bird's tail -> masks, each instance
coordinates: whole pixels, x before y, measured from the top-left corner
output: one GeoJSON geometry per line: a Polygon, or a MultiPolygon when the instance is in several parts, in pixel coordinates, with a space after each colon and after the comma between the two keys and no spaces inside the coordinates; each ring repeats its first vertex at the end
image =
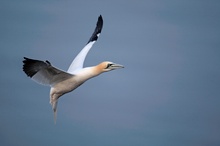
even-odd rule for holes
{"type": "Polygon", "coordinates": [[[56,125],[57,112],[57,105],[58,101],[56,99],[55,101],[51,101],[51,103],[54,115],[54,122],[56,125]]]}
{"type": "Polygon", "coordinates": [[[56,124],[57,111],[55,109],[54,112],[54,123],[56,124]]]}

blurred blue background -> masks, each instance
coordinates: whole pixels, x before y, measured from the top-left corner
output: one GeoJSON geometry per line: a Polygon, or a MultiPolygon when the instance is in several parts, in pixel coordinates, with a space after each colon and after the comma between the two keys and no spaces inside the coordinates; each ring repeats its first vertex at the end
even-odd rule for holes
{"type": "Polygon", "coordinates": [[[97,0],[89,1],[84,0],[78,1],[40,0],[36,1],[32,0],[1,0],[0,5],[0,64],[2,68],[0,74],[1,87],[0,118],[0,146],[46,146],[50,145],[57,146],[135,146],[205,146],[209,145],[220,146],[220,28],[220,2],[216,0],[147,0],[129,1],[121,0],[101,1],[97,0]],[[102,33],[98,41],[92,48],[85,61],[85,66],[91,66],[107,60],[123,64],[125,68],[103,74],[90,80],[74,91],[59,98],[57,124],[54,125],[52,109],[49,103],[49,88],[35,83],[22,72],[22,61],[24,56],[36,59],[47,60],[60,69],[67,70],[70,64],[79,51],[83,48],[94,30],[97,19],[100,14],[104,17],[104,25],[102,33]]]}

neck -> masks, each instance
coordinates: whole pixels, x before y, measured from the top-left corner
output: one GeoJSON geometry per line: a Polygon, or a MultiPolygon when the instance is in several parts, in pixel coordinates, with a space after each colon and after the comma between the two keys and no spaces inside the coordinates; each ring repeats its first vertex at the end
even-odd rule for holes
{"type": "Polygon", "coordinates": [[[96,76],[97,76],[103,72],[99,66],[98,64],[97,66],[89,67],[84,68],[77,73],[76,75],[81,77],[81,79],[86,81],[87,80],[96,76]]]}

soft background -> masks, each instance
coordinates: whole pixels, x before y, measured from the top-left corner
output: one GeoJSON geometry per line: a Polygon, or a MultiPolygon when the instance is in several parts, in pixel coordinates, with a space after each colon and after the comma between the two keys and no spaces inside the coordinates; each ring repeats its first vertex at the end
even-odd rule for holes
{"type": "Polygon", "coordinates": [[[220,2],[216,0],[142,0],[133,1],[119,0],[103,1],[95,0],[91,1],[28,0],[0,0],[0,63],[1,67],[0,76],[1,85],[0,108],[0,146],[46,146],[50,145],[57,146],[147,146],[220,146],[220,30],[220,2]],[[57,123],[54,126],[53,115],[49,101],[49,88],[35,83],[22,72],[22,64],[23,56],[44,60],[48,60],[56,67],[66,70],[76,55],[84,46],[93,32],[97,19],[101,13],[104,20],[103,31],[98,41],[93,47],[86,59],[85,65],[90,66],[106,60],[122,64],[125,68],[103,74],[96,78],[90,80],[73,92],[65,95],[59,100],[57,123]]]}

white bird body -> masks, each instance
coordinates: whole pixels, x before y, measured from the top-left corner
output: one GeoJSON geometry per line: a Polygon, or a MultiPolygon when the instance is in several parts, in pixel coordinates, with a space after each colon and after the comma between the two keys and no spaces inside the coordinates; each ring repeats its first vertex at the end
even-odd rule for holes
{"type": "Polygon", "coordinates": [[[78,87],[82,84],[89,79],[98,75],[102,72],[96,72],[96,67],[88,67],[80,70],[74,75],[70,78],[57,83],[51,87],[50,96],[51,104],[57,100],[56,98],[54,99],[53,100],[53,95],[56,94],[60,95],[60,96],[64,94],[72,91],[78,87]]]}
{"type": "Polygon", "coordinates": [[[94,32],[86,45],[76,57],[71,64],[67,72],[61,70],[57,68],[53,67],[49,61],[43,61],[31,59],[24,57],[25,60],[22,62],[24,63],[23,67],[23,71],[30,77],[35,81],[38,83],[51,86],[50,95],[50,102],[52,106],[52,108],[54,112],[54,119],[56,123],[56,120],[57,104],[59,97],[67,93],[72,91],[89,79],[99,75],[99,74],[116,69],[124,67],[121,65],[106,61],[101,63],[100,64],[96,66],[83,68],[84,61],[87,54],[93,45],[97,40],[101,32],[103,24],[102,16],[100,15],[94,32]]]}

